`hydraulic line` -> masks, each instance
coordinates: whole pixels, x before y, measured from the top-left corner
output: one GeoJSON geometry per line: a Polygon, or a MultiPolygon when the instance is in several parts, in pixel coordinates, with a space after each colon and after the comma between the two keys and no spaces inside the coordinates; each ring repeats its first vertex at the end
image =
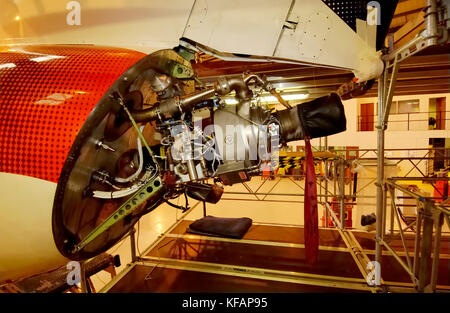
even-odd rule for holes
{"type": "Polygon", "coordinates": [[[127,188],[122,189],[115,191],[93,191],[92,197],[96,198],[105,199],[115,199],[124,197],[132,194],[138,191],[145,182],[153,179],[157,176],[157,172],[156,172],[149,178],[151,172],[148,172],[143,176],[141,181],[127,188]]]}
{"type": "MultiPolygon", "coordinates": [[[[139,158],[139,166],[137,171],[126,178],[115,177],[115,181],[119,182],[120,183],[127,183],[136,179],[142,171],[144,162],[143,157],[142,144],[141,140],[138,135],[137,142],[137,143],[139,158]]],[[[144,130],[145,125],[144,125],[140,127],[140,131],[142,132],[143,128],[144,130]]]]}

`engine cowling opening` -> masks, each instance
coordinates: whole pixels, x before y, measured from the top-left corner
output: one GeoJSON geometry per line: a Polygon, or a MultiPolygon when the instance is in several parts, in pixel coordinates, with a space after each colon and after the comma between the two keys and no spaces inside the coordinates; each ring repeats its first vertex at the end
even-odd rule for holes
{"type": "Polygon", "coordinates": [[[220,77],[213,87],[196,90],[192,88],[193,71],[190,64],[172,50],[162,50],[147,56],[130,68],[114,83],[89,116],[74,143],[64,166],[56,194],[53,215],[53,228],[56,245],[61,253],[71,259],[85,259],[105,251],[120,240],[142,216],[164,202],[182,209],[188,208],[175,205],[169,201],[181,195],[213,203],[219,201],[223,191],[222,185],[229,185],[249,180],[253,176],[258,175],[268,166],[275,170],[278,146],[289,141],[303,139],[306,134],[313,138],[332,134],[345,130],[345,116],[342,104],[338,96],[333,94],[292,108],[285,102],[286,110],[277,111],[258,103],[252,89],[258,88],[276,95],[276,91],[264,78],[254,74],[245,74],[232,78],[220,77]],[[227,104],[222,98],[235,93],[236,104],[227,104]]]}

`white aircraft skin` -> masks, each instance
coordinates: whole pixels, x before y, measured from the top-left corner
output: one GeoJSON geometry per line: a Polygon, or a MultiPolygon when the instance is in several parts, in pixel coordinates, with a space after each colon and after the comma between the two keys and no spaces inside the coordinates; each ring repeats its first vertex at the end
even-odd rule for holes
{"type": "MultiPolygon", "coordinates": [[[[379,76],[384,68],[379,55],[374,46],[376,35],[376,24],[358,23],[360,36],[356,33],[326,5],[320,0],[304,0],[300,1],[286,0],[137,0],[132,1],[120,0],[81,0],[77,1],[43,0],[26,1],[0,0],[0,43],[92,44],[127,48],[148,53],[161,49],[172,48],[180,44],[180,38],[185,38],[200,46],[196,47],[229,59],[243,59],[233,54],[248,55],[256,60],[308,64],[352,70],[360,82],[379,76]]],[[[368,9],[368,20],[377,15],[368,9]]],[[[181,44],[187,45],[182,39],[181,44]]]]}
{"type": "Polygon", "coordinates": [[[0,234],[0,282],[30,276],[34,274],[50,270],[61,266],[68,262],[59,252],[54,244],[52,230],[52,206],[57,184],[52,182],[27,176],[7,173],[0,173],[0,219],[1,223],[0,234]]]}

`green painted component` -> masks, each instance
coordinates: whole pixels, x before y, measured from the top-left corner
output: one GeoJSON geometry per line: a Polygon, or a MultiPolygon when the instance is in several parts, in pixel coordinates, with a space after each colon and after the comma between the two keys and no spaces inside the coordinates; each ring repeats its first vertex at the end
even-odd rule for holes
{"type": "Polygon", "coordinates": [[[195,53],[190,51],[183,48],[180,48],[178,52],[177,53],[186,60],[190,62],[191,61],[195,59],[195,53]]]}
{"type": "Polygon", "coordinates": [[[79,243],[74,247],[74,253],[79,251],[98,237],[123,218],[131,213],[145,201],[159,190],[162,188],[162,182],[159,176],[154,179],[143,185],[132,197],[127,200],[111,215],[104,221],[93,230],[79,243]]]}
{"type": "Polygon", "coordinates": [[[173,62],[171,65],[171,76],[176,77],[174,78],[185,79],[192,78],[194,75],[194,73],[192,69],[186,66],[181,64],[174,61],[171,62],[173,62]]]}

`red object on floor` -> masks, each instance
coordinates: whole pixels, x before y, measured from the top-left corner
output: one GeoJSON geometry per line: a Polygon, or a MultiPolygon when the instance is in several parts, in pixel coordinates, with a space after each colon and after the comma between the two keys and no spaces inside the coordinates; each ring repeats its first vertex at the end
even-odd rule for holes
{"type": "Polygon", "coordinates": [[[317,263],[319,240],[318,217],[317,188],[316,187],[316,180],[313,156],[309,137],[305,137],[306,159],[305,191],[304,210],[304,231],[305,245],[306,259],[307,263],[312,264],[317,263]]]}

